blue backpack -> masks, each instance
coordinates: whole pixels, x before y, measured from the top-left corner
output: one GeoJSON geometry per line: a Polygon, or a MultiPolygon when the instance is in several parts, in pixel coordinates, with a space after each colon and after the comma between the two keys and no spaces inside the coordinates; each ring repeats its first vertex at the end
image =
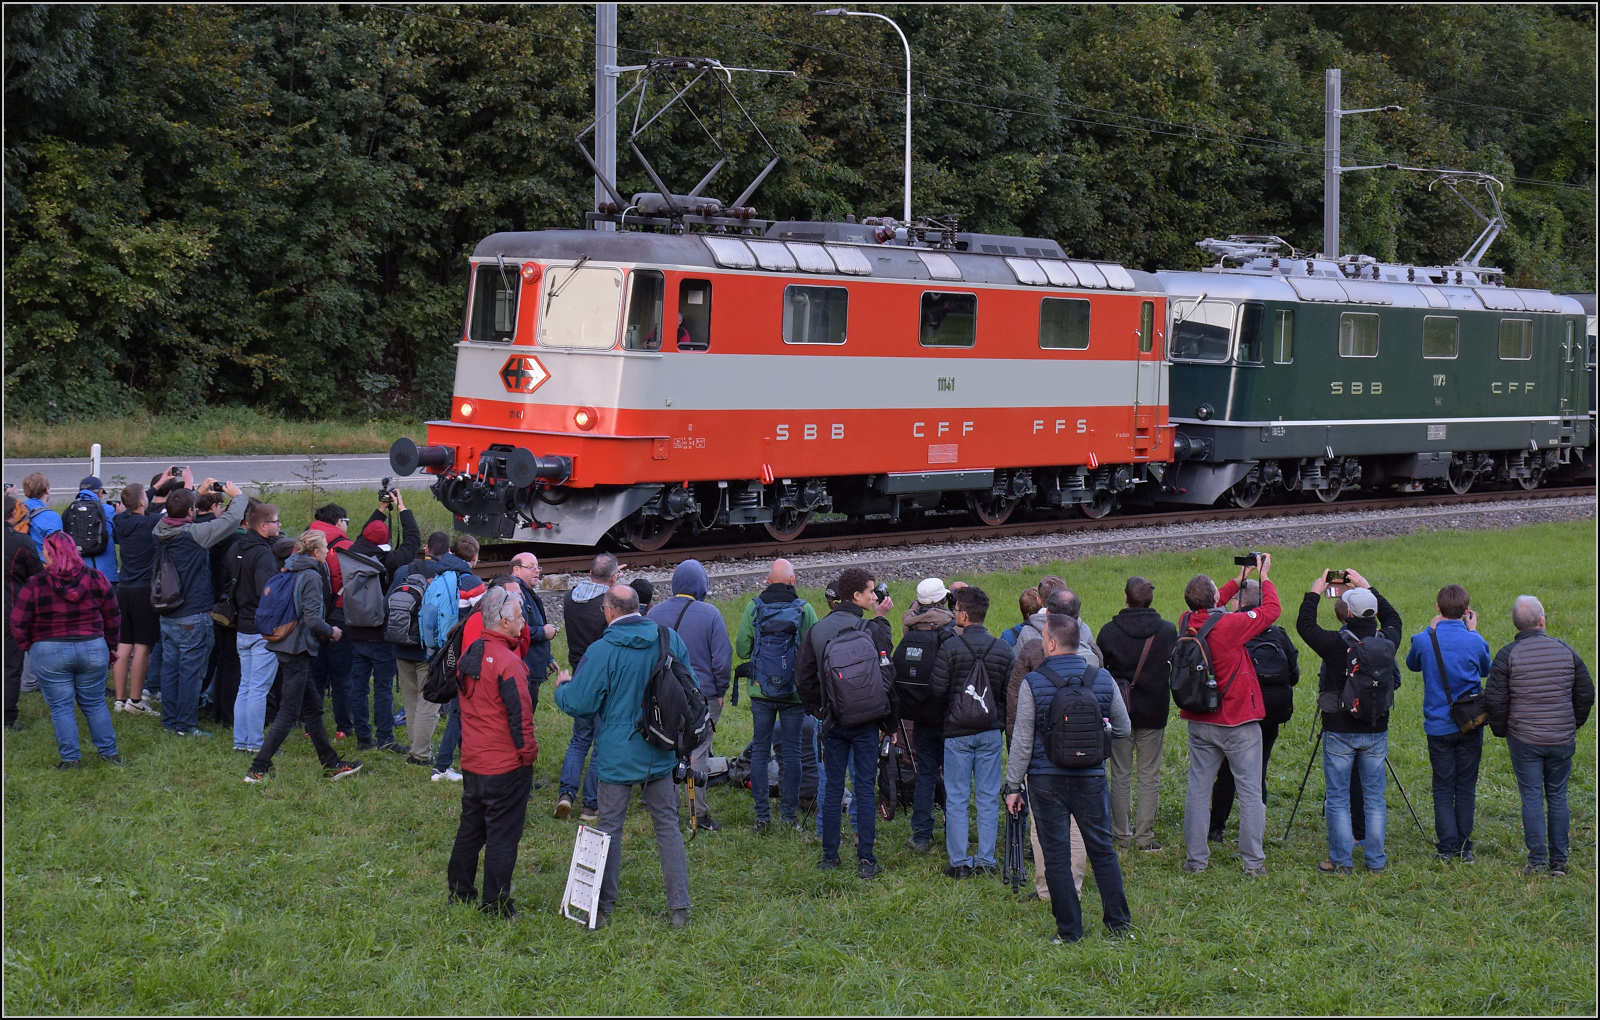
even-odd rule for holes
{"type": "Polygon", "coordinates": [[[297,572],[282,570],[266,583],[256,611],[256,621],[258,632],[270,642],[280,642],[287,638],[298,623],[299,609],[295,599],[297,572]]]}
{"type": "Polygon", "coordinates": [[[443,645],[451,629],[461,618],[459,602],[458,571],[443,571],[431,580],[423,596],[422,605],[418,615],[419,633],[422,645],[431,651],[436,651],[443,645]]]}
{"type": "Polygon", "coordinates": [[[793,699],[797,692],[795,671],[800,629],[805,603],[803,599],[785,603],[756,602],[753,620],[755,635],[751,663],[752,672],[764,698],[775,700],[793,699]]]}

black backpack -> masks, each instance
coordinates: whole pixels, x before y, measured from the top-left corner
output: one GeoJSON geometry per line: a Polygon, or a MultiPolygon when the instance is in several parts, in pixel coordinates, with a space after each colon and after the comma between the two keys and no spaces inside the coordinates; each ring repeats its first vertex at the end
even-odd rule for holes
{"type": "Polygon", "coordinates": [[[708,707],[689,665],[671,653],[671,629],[658,624],[659,654],[657,662],[645,687],[641,715],[634,728],[654,748],[673,751],[681,758],[686,758],[710,736],[713,726],[708,707]]]}
{"type": "Polygon", "coordinates": [[[1067,768],[1082,768],[1100,766],[1110,755],[1109,741],[1099,701],[1081,673],[1066,680],[1048,666],[1041,666],[1039,670],[1057,689],[1050,706],[1046,731],[1043,737],[1047,758],[1054,764],[1067,768]]]}
{"type": "Polygon", "coordinates": [[[944,726],[948,729],[953,727],[978,732],[1003,728],[1004,720],[993,692],[984,659],[997,639],[991,638],[991,644],[981,654],[975,653],[963,634],[960,640],[967,653],[973,653],[973,662],[964,680],[958,677],[953,679],[950,687],[944,726]]]}
{"type": "Polygon", "coordinates": [[[1394,659],[1395,645],[1380,631],[1364,639],[1356,637],[1347,627],[1338,632],[1348,647],[1346,672],[1338,707],[1360,723],[1374,725],[1382,721],[1391,710],[1396,686],[1394,659]]]}
{"type": "Polygon", "coordinates": [[[1189,632],[1188,623],[1191,613],[1182,614],[1179,625],[1180,635],[1170,660],[1169,685],[1175,702],[1179,708],[1198,714],[1208,714],[1217,711],[1234,678],[1230,677],[1227,687],[1219,688],[1215,675],[1207,639],[1211,630],[1225,617],[1221,609],[1210,611],[1208,620],[1194,633],[1189,632]]]}
{"type": "Polygon", "coordinates": [[[62,516],[62,529],[74,542],[79,553],[86,557],[98,556],[104,552],[108,544],[109,538],[104,506],[96,499],[80,498],[72,502],[62,516]]]}
{"type": "Polygon", "coordinates": [[[839,726],[854,728],[876,722],[890,715],[892,711],[888,686],[884,681],[881,667],[885,658],[866,629],[864,621],[856,620],[851,627],[837,634],[826,643],[821,657],[824,675],[823,693],[825,710],[839,726]]]}
{"type": "Polygon", "coordinates": [[[481,672],[483,645],[481,637],[466,648],[462,647],[465,619],[452,626],[441,647],[429,658],[427,675],[422,691],[423,698],[431,703],[444,705],[459,696],[462,677],[477,677],[481,672]]]}
{"type": "Polygon", "coordinates": [[[152,606],[159,614],[169,615],[181,609],[185,602],[182,577],[171,554],[171,543],[176,539],[158,539],[152,568],[150,594],[152,606]]]}
{"type": "Polygon", "coordinates": [[[913,715],[927,703],[931,693],[930,682],[939,646],[954,633],[947,627],[932,630],[920,628],[907,628],[899,645],[893,653],[892,660],[896,673],[895,683],[903,716],[913,715]]]}
{"type": "Polygon", "coordinates": [[[1287,684],[1293,672],[1281,641],[1275,632],[1280,628],[1272,627],[1247,643],[1246,650],[1256,671],[1259,680],[1263,686],[1283,686],[1287,684]]]}

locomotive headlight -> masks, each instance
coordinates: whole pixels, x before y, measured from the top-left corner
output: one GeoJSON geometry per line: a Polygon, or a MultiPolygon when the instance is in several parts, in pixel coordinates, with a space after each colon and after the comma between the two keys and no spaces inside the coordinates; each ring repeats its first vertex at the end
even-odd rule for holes
{"type": "Polygon", "coordinates": [[[581,430],[587,431],[593,429],[598,419],[597,412],[592,407],[580,407],[574,414],[574,424],[581,430]]]}
{"type": "Polygon", "coordinates": [[[524,281],[528,283],[532,283],[538,280],[542,271],[537,263],[529,262],[523,264],[521,270],[521,275],[524,281]]]}
{"type": "Polygon", "coordinates": [[[476,408],[471,401],[463,401],[460,406],[459,411],[462,418],[470,420],[475,413],[476,408]]]}

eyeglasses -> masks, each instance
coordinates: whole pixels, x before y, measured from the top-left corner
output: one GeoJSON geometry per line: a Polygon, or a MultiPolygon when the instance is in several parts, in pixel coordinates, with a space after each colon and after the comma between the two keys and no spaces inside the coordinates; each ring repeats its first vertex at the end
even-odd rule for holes
{"type": "Polygon", "coordinates": [[[280,519],[273,519],[262,523],[267,524],[273,524],[275,525],[280,523],[280,519]]]}

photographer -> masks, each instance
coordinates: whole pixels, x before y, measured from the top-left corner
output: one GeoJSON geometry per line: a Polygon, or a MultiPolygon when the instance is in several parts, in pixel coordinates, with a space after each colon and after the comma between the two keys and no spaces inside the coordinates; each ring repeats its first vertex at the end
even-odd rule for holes
{"type": "Polygon", "coordinates": [[[359,750],[380,749],[403,755],[410,754],[410,747],[394,741],[393,693],[398,669],[394,646],[383,639],[387,608],[385,597],[396,571],[411,564],[423,544],[419,530],[397,489],[380,492],[380,504],[349,546],[336,551],[343,585],[341,593],[347,633],[351,644],[351,664],[349,678],[350,708],[359,750]],[[384,517],[390,508],[399,512],[402,540],[397,548],[387,549],[392,535],[384,517]],[[369,718],[368,686],[371,679],[371,714],[369,718]]]}
{"type": "Polygon", "coordinates": [[[1391,659],[1401,637],[1402,619],[1390,603],[1355,569],[1323,571],[1303,598],[1297,621],[1298,637],[1322,659],[1318,701],[1324,732],[1325,811],[1330,857],[1316,867],[1323,874],[1349,874],[1353,865],[1353,843],[1361,842],[1368,871],[1381,871],[1385,866],[1386,803],[1385,799],[1388,712],[1364,719],[1344,699],[1353,657],[1359,654],[1345,636],[1362,644],[1377,637],[1370,647],[1379,650],[1385,641],[1394,690],[1400,687],[1400,679],[1391,659]],[[1317,624],[1318,607],[1325,594],[1338,596],[1333,609],[1341,629],[1328,631],[1317,624]],[[1357,817],[1365,819],[1359,829],[1352,820],[1357,817]],[[1359,783],[1352,783],[1352,774],[1359,775],[1359,783]]]}
{"type": "MultiPolygon", "coordinates": [[[[596,911],[595,930],[608,923],[617,898],[622,858],[621,837],[633,784],[643,784],[643,801],[652,821],[672,926],[677,929],[687,924],[690,906],[686,851],[678,823],[678,800],[673,780],[676,758],[672,751],[658,748],[637,736],[636,725],[641,718],[645,689],[657,663],[661,627],[640,617],[637,591],[620,583],[608,588],[601,603],[607,628],[586,648],[575,675],[562,672],[554,696],[558,709],[578,719],[595,721],[595,762],[598,768],[599,829],[611,836],[614,844],[607,856],[596,911]]],[[[681,662],[690,663],[688,648],[676,632],[669,632],[669,649],[681,662]]]]}

